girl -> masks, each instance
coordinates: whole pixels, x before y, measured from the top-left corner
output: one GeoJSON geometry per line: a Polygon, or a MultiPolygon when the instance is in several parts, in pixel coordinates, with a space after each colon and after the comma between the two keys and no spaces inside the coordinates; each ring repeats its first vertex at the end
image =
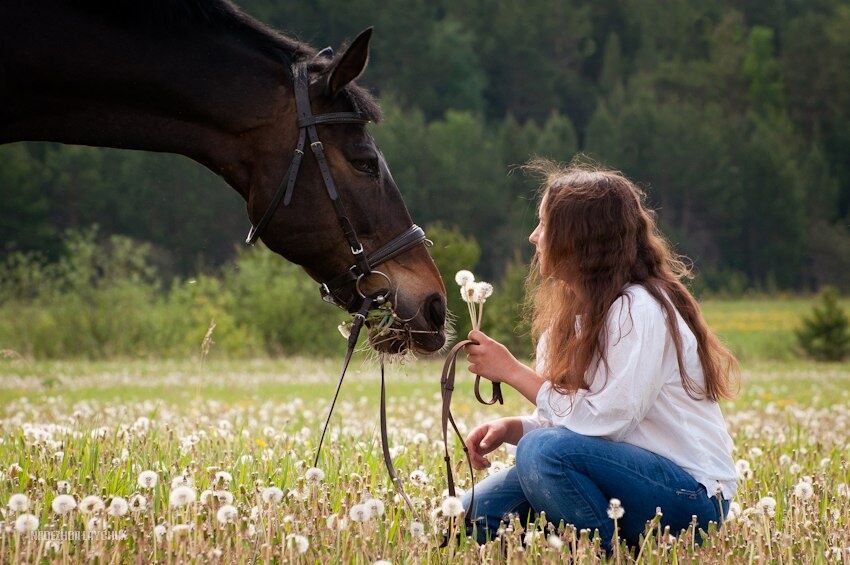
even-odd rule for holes
{"type": "Polygon", "coordinates": [[[706,325],[695,299],[680,281],[691,273],[658,231],[651,211],[645,207],[643,192],[620,173],[576,165],[566,167],[547,161],[534,161],[529,167],[545,174],[538,224],[528,239],[536,248],[528,283],[534,293],[532,334],[537,342],[536,368],[525,367],[504,346],[477,330],[468,336],[479,344],[466,346],[470,372],[512,386],[537,407],[531,416],[507,417],[482,424],[471,431],[465,441],[477,470],[491,465],[485,455],[505,443],[516,445],[516,466],[487,477],[476,487],[475,508],[469,509],[469,494],[463,499],[467,514],[477,525],[479,543],[494,535],[505,515],[516,512],[524,520],[530,511],[545,513],[548,522],[573,524],[577,529],[598,530],[604,547],[610,552],[616,517],[619,535],[633,545],[660,508],[662,528],[669,525],[673,535],[689,526],[694,515],[699,528],[706,529],[710,521],[722,524],[737,486],[737,473],[731,456],[732,444],[717,400],[732,397],[733,379],[738,369],[736,361],[706,325]]]}

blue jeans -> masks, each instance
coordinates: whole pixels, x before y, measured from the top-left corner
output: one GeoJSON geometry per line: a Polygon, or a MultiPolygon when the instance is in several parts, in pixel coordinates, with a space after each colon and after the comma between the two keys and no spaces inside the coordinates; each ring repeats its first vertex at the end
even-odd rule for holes
{"type": "Polygon", "coordinates": [[[578,529],[598,529],[603,547],[610,551],[615,522],[607,516],[610,498],[618,498],[625,512],[618,522],[619,535],[631,545],[636,545],[647,521],[655,517],[658,506],[662,511],[661,527],[669,526],[673,536],[689,527],[693,514],[697,517],[698,527],[707,531],[709,520],[721,525],[728,512],[730,502],[719,497],[709,497],[704,487],[678,465],[659,455],[631,444],[578,434],[562,427],[548,427],[532,430],[523,436],[517,446],[516,465],[484,479],[475,487],[475,508],[469,513],[470,492],[463,496],[464,509],[476,525],[478,543],[495,538],[497,529],[506,513],[516,513],[524,523],[530,512],[545,512],[547,521],[557,525],[562,521],[573,525],[578,529]]]}

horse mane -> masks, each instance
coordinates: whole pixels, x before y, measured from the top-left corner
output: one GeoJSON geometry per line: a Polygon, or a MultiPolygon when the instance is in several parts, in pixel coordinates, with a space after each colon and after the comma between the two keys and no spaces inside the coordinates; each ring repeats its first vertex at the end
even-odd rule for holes
{"type": "MultiPolygon", "coordinates": [[[[246,13],[230,0],[70,0],[74,4],[99,17],[109,19],[121,25],[144,29],[152,33],[166,33],[181,32],[188,28],[203,26],[214,30],[230,32],[275,57],[282,58],[288,62],[287,67],[294,63],[313,59],[317,51],[307,44],[283,34],[246,13]]],[[[344,91],[356,110],[375,123],[381,119],[381,110],[374,98],[366,89],[356,85],[349,85],[344,91]]],[[[311,71],[321,73],[330,68],[332,60],[320,59],[309,62],[311,71]]]]}

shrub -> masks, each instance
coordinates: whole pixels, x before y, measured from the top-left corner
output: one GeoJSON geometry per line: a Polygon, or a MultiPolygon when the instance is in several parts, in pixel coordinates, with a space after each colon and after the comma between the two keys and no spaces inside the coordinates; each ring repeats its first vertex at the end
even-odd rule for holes
{"type": "Polygon", "coordinates": [[[814,307],[811,315],[802,319],[802,326],[795,333],[799,344],[808,356],[821,361],[839,361],[850,355],[850,319],[838,304],[838,294],[836,290],[830,287],[825,287],[820,295],[819,304],[814,307]]]}

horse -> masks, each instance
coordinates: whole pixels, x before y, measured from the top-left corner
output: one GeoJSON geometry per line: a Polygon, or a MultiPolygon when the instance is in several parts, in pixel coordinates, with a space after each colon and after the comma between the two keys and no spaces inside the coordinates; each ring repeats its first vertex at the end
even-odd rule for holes
{"type": "MultiPolygon", "coordinates": [[[[278,187],[285,183],[301,134],[295,96],[295,68],[303,70],[308,102],[315,116],[354,113],[372,122],[380,121],[380,108],[369,92],[355,83],[367,66],[372,29],[365,30],[335,56],[330,49],[318,51],[261,23],[228,0],[3,0],[0,4],[0,144],[24,141],[43,141],[181,154],[217,173],[245,199],[248,216],[254,226],[272,208],[260,238],[269,249],[301,267],[316,281],[329,281],[350,270],[355,246],[340,232],[339,202],[329,199],[326,178],[316,158],[304,157],[291,198],[285,205],[277,205],[278,187]]],[[[409,228],[413,222],[382,154],[362,122],[315,124],[325,159],[351,228],[362,249],[375,252],[409,228]]],[[[381,264],[381,274],[348,281],[335,297],[345,305],[357,296],[384,292],[391,297],[395,317],[390,338],[371,339],[373,347],[383,352],[436,352],[445,345],[446,290],[439,272],[424,245],[415,245],[381,264]]]]}

